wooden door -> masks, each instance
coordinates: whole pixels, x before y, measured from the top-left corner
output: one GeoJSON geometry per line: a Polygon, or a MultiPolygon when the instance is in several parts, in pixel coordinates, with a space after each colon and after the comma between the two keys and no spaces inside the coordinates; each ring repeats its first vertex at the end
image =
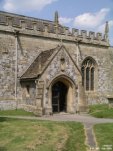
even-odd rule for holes
{"type": "Polygon", "coordinates": [[[60,100],[60,95],[59,90],[55,89],[53,89],[52,96],[52,104],[53,112],[60,112],[59,102],[60,100]]]}

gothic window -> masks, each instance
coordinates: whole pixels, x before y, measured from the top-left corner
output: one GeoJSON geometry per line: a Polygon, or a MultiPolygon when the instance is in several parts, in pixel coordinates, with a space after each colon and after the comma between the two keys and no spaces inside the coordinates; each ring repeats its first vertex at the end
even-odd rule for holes
{"type": "Polygon", "coordinates": [[[86,91],[93,91],[94,89],[94,84],[95,70],[95,62],[92,58],[88,58],[83,61],[81,70],[82,74],[82,84],[84,87],[86,91]]]}

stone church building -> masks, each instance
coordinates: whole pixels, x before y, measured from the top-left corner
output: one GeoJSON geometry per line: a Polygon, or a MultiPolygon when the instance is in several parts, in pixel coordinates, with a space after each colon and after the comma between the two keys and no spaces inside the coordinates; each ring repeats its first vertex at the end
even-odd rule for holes
{"type": "Polygon", "coordinates": [[[50,115],[54,113],[62,112],[73,113],[79,112],[83,112],[87,111],[89,105],[99,103],[112,103],[113,99],[113,47],[110,46],[109,41],[108,33],[109,31],[108,22],[106,22],[104,36],[100,33],[88,32],[84,30],[72,29],[71,30],[67,27],[63,26],[59,23],[58,12],[55,12],[54,20],[53,21],[38,19],[10,13],[2,12],[1,10],[0,15],[0,110],[20,108],[33,112],[37,115],[50,115]]]}

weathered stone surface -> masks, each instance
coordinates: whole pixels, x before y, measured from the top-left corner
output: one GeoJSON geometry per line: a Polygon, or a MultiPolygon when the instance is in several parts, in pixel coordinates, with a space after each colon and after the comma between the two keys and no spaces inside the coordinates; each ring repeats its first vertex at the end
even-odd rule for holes
{"type": "MultiPolygon", "coordinates": [[[[77,70],[74,65],[74,63],[77,64],[77,50],[78,52],[78,63],[77,67],[81,70],[81,66],[83,61],[86,57],[91,57],[96,61],[96,65],[95,88],[93,92],[86,92],[83,90],[87,100],[87,104],[104,103],[108,103],[108,98],[113,98],[113,47],[109,47],[109,45],[106,39],[102,40],[101,34],[96,34],[90,31],[89,36],[86,31],[81,31],[80,36],[77,29],[73,29],[71,34],[67,28],[63,28],[63,30],[59,24],[59,30],[56,34],[56,28],[53,22],[41,20],[40,24],[38,19],[30,18],[25,18],[21,16],[7,13],[0,12],[0,101],[0,109],[14,108],[15,104],[15,75],[16,53],[16,38],[14,34],[15,30],[20,31],[17,37],[18,49],[18,70],[17,93],[17,98],[20,104],[25,104],[34,106],[40,102],[37,102],[38,98],[43,100],[42,104],[39,106],[41,115],[44,112],[41,107],[44,107],[45,112],[51,112],[51,106],[46,103],[50,100],[47,99],[49,95],[47,88],[47,84],[51,81],[57,76],[64,75],[68,77],[73,81],[74,81],[76,86],[74,94],[76,102],[72,105],[77,109],[77,99],[79,96],[79,90],[77,90],[78,85],[79,81],[79,74],[77,70]],[[38,78],[33,81],[34,85],[30,84],[30,93],[32,94],[27,100],[23,96],[23,91],[26,95],[26,88],[22,86],[19,79],[25,72],[33,62],[40,53],[44,51],[56,48],[59,45],[64,45],[69,55],[64,51],[60,51],[54,58],[48,66],[47,65],[51,59],[49,58],[46,65],[43,66],[46,67],[45,72],[39,77],[43,84],[38,84],[38,78]],[[61,65],[61,61],[62,55],[65,60],[65,65],[61,65]],[[77,40],[81,40],[79,43],[79,49],[77,49],[77,40]],[[5,16],[10,16],[10,20],[8,17],[5,16]],[[72,59],[68,56],[71,55],[72,59]]],[[[29,106],[27,110],[32,110],[29,106]]],[[[27,84],[29,85],[29,81],[27,84]]]]}
{"type": "Polygon", "coordinates": [[[17,106],[16,101],[9,100],[5,101],[7,100],[3,101],[5,100],[1,101],[0,102],[0,110],[7,110],[16,109],[16,104],[17,106]]]}

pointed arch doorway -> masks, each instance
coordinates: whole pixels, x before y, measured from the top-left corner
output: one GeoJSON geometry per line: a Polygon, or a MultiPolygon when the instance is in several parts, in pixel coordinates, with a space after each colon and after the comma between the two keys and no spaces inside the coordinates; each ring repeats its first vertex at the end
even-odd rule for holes
{"type": "Polygon", "coordinates": [[[51,102],[52,112],[54,113],[65,112],[70,113],[74,113],[75,111],[74,105],[75,99],[74,95],[75,93],[75,86],[71,79],[67,78],[69,77],[64,76],[60,76],[56,78],[52,81],[51,86],[51,102]]]}

